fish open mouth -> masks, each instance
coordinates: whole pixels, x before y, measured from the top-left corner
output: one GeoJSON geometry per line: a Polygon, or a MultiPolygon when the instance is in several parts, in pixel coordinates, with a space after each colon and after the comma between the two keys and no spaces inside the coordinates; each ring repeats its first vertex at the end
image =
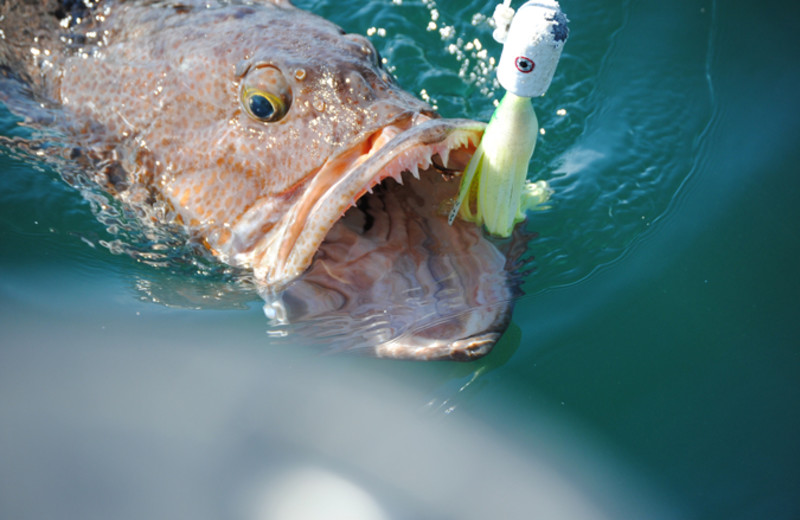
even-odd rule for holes
{"type": "Polygon", "coordinates": [[[484,123],[460,119],[434,119],[418,114],[381,128],[353,147],[328,160],[303,188],[303,195],[276,227],[271,230],[261,243],[236,259],[236,263],[252,265],[257,278],[272,287],[281,287],[298,276],[306,269],[326,234],[350,207],[355,205],[360,197],[388,178],[401,181],[403,172],[410,172],[418,179],[420,170],[431,168],[435,157],[439,157],[440,165],[449,171],[460,172],[465,166],[475,149],[485,127],[484,123]]]}
{"type": "Polygon", "coordinates": [[[379,356],[409,359],[473,359],[488,353],[506,328],[510,315],[512,291],[507,280],[506,259],[475,225],[458,221],[451,226],[447,223],[448,203],[458,191],[459,177],[475,149],[485,125],[469,120],[432,119],[414,125],[411,121],[382,128],[355,147],[329,161],[308,186],[291,219],[282,224],[283,240],[273,241],[276,264],[269,265],[262,275],[272,279],[289,276],[294,279],[279,292],[269,291],[265,308],[277,324],[275,331],[307,332],[306,336],[337,350],[366,349],[379,356]]]}

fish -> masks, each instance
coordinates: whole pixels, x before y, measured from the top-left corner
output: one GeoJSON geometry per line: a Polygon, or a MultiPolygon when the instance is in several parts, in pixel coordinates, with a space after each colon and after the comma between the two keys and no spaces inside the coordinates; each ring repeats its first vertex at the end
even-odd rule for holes
{"type": "Polygon", "coordinates": [[[446,222],[461,174],[480,141],[485,124],[473,120],[441,118],[429,105],[399,87],[370,40],[282,0],[248,2],[193,0],[171,1],[4,1],[0,9],[0,99],[31,126],[54,128],[70,159],[80,163],[87,177],[153,226],[178,225],[218,261],[251,273],[275,330],[291,330],[291,324],[314,324],[311,334],[347,350],[357,350],[388,358],[472,360],[489,353],[509,324],[516,289],[509,267],[515,261],[470,222],[446,222]]]}

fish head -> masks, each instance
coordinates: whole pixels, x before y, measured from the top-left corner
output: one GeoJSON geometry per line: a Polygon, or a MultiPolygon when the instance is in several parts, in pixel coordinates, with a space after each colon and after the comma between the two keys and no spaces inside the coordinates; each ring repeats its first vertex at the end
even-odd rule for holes
{"type": "Polygon", "coordinates": [[[404,169],[426,168],[435,154],[449,159],[450,150],[475,149],[484,125],[475,121],[441,120],[430,106],[401,89],[385,69],[373,44],[364,36],[347,33],[320,17],[289,7],[254,8],[229,6],[214,13],[216,38],[224,38],[226,46],[187,52],[192,45],[208,47],[201,27],[179,27],[170,38],[181,41],[185,59],[169,72],[177,77],[171,83],[191,86],[184,91],[197,98],[174,106],[191,106],[194,113],[180,138],[171,137],[182,149],[167,154],[172,162],[164,179],[164,192],[183,220],[201,231],[209,248],[226,262],[252,268],[260,282],[278,289],[304,272],[332,225],[367,191],[389,177],[398,178],[404,169]]]}
{"type": "Polygon", "coordinates": [[[141,171],[159,190],[177,217],[223,262],[251,269],[266,299],[282,298],[291,317],[358,316],[390,313],[388,306],[404,306],[402,321],[386,325],[374,352],[392,357],[469,359],[487,353],[509,321],[512,296],[505,270],[505,258],[484,238],[476,226],[462,222],[447,226],[447,202],[458,192],[458,177],[476,148],[485,126],[477,121],[441,118],[425,103],[401,89],[385,69],[373,44],[364,36],[348,34],[330,22],[281,2],[276,4],[207,6],[183,1],[170,16],[150,10],[134,12],[136,4],[120,3],[107,17],[118,16],[116,40],[104,46],[92,70],[80,59],[62,75],[61,93],[66,105],[114,104],[115,110],[95,110],[94,117],[111,129],[130,128],[139,148],[127,171],[141,171]],[[397,198],[388,197],[402,182],[410,188],[397,198]],[[323,310],[308,303],[313,301],[340,302],[323,310]],[[117,76],[98,94],[96,86],[111,75],[117,76]],[[144,148],[151,157],[139,159],[144,148]]]}

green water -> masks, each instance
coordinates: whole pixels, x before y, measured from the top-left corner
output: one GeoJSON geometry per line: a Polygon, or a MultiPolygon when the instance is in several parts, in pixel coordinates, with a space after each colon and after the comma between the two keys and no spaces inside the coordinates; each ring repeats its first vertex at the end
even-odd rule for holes
{"type": "MultiPolygon", "coordinates": [[[[0,515],[5,518],[270,518],[251,514],[259,499],[275,505],[274,493],[305,467],[304,496],[325,496],[314,485],[346,495],[333,476],[367,493],[388,518],[601,518],[800,519],[800,342],[798,335],[800,281],[794,272],[800,246],[797,164],[800,160],[796,4],[698,1],[563,2],[572,32],[550,92],[534,103],[543,129],[532,165],[532,178],[547,179],[556,190],[551,210],[531,215],[527,227],[540,235],[531,245],[537,269],[526,278],[510,330],[489,357],[474,363],[403,363],[348,356],[324,356],[296,345],[271,345],[257,298],[228,288],[223,280],[145,265],[100,245],[111,238],[81,196],[50,171],[3,154],[0,160],[0,515]]],[[[435,102],[444,116],[488,119],[501,92],[484,69],[499,49],[479,15],[490,15],[494,6],[477,2],[356,2],[296,2],[354,32],[369,34],[404,87],[435,102]],[[488,54],[468,45],[477,39],[488,54]]],[[[24,133],[3,110],[0,127],[5,136],[24,133]]]]}

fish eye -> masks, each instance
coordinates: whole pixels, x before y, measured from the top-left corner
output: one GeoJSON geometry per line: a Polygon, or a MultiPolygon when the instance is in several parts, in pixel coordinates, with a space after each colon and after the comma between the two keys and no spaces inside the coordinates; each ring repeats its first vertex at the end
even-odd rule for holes
{"type": "Polygon", "coordinates": [[[515,59],[515,65],[518,70],[523,73],[527,74],[534,70],[535,64],[532,60],[524,56],[520,56],[515,59]]]}
{"type": "Polygon", "coordinates": [[[250,68],[242,79],[240,94],[240,104],[249,117],[258,121],[270,123],[279,121],[286,116],[292,101],[292,92],[288,82],[279,69],[270,65],[264,65],[250,68]]]}
{"type": "Polygon", "coordinates": [[[242,102],[248,114],[255,119],[264,122],[273,122],[282,119],[286,112],[286,105],[281,98],[268,92],[255,89],[250,89],[244,88],[242,94],[242,102]]]}

